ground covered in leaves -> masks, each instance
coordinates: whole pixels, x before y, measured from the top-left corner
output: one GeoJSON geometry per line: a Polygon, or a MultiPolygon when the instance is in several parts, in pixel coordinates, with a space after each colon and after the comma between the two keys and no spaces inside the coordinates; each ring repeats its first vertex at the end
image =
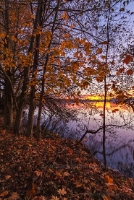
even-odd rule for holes
{"type": "Polygon", "coordinates": [[[15,137],[14,135],[1,130],[0,139],[0,200],[80,200],[134,200],[134,179],[130,178],[126,178],[118,172],[110,169],[105,170],[103,165],[96,159],[92,155],[82,144],[79,144],[75,141],[58,137],[53,137],[44,139],[38,142],[34,139],[30,139],[24,136],[15,137]]]}

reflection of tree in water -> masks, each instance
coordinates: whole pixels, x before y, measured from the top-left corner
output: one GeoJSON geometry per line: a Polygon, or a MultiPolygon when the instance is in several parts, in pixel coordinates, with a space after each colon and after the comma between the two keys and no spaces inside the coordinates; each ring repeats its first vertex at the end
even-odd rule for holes
{"type": "MultiPolygon", "coordinates": [[[[122,133],[124,137],[125,136],[125,132],[129,130],[134,130],[134,123],[133,118],[134,116],[132,112],[130,112],[130,109],[126,112],[127,111],[122,109],[113,114],[111,110],[110,109],[107,113],[107,118],[106,133],[107,131],[106,139],[107,137],[106,146],[106,151],[107,149],[106,155],[108,159],[108,166],[109,165],[113,167],[113,166],[121,172],[126,175],[132,177],[134,177],[134,165],[133,160],[131,164],[131,159],[127,158],[128,155],[131,156],[134,161],[134,155],[133,144],[134,140],[128,139],[128,135],[127,134],[125,139],[123,137],[121,141],[122,133]],[[118,161],[118,158],[124,160],[126,155],[126,161],[128,160],[129,165],[124,162],[120,161],[118,161]],[[118,140],[119,138],[119,143],[117,144],[116,138],[118,140]],[[110,160],[114,163],[109,163],[109,159],[110,160]],[[124,151],[122,155],[122,150],[124,151]],[[113,154],[115,156],[112,158],[113,154]]],[[[88,147],[93,154],[95,156],[102,161],[101,155],[102,156],[103,155],[102,146],[102,135],[102,131],[103,127],[101,124],[101,120],[98,119],[97,113],[95,109],[94,108],[95,113],[94,111],[94,116],[90,116],[88,123],[85,119],[87,115],[88,117],[88,111],[85,111],[86,113],[83,118],[85,123],[81,123],[81,133],[84,133],[79,135],[79,142],[83,141],[88,147]],[[92,124],[96,124],[97,125],[92,128],[92,124]],[[97,117],[95,118],[96,115],[97,117]]],[[[93,112],[90,111],[89,113],[93,113],[93,112]]],[[[100,114],[100,109],[98,113],[100,114]]]]}
{"type": "MultiPolygon", "coordinates": [[[[109,146],[109,148],[107,148],[108,153],[106,153],[107,158],[109,167],[110,166],[114,166],[114,168],[115,168],[125,175],[129,177],[134,177],[134,162],[127,163],[127,164],[123,162],[119,161],[114,163],[114,158],[112,162],[112,159],[111,159],[113,155],[116,155],[116,153],[119,153],[121,157],[121,150],[128,148],[128,151],[127,153],[122,155],[125,156],[125,154],[127,158],[128,154],[128,152],[132,155],[134,161],[134,153],[133,144],[134,140],[129,140],[127,144],[126,145],[123,141],[118,144],[119,145],[113,146],[109,146]]],[[[87,146],[91,152],[92,152],[94,156],[103,162],[103,160],[101,158],[102,154],[103,156],[102,147],[102,141],[96,141],[96,139],[95,135],[89,135],[88,140],[87,146]]],[[[87,140],[83,141],[86,145],[87,140]]]]}

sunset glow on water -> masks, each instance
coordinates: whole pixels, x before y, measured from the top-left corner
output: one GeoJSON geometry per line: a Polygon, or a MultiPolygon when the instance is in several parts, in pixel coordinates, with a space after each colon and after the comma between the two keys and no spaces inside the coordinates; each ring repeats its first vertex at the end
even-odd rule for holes
{"type": "MultiPolygon", "coordinates": [[[[82,102],[76,103],[74,103],[66,104],[66,107],[74,109],[82,108],[86,107],[87,108],[94,107],[94,106],[98,109],[102,110],[103,108],[104,103],[100,101],[92,101],[94,102],[84,103],[80,103],[82,102]]],[[[133,112],[132,107],[131,109],[128,105],[122,104],[116,104],[112,102],[106,102],[106,110],[110,110],[109,111],[111,110],[112,112],[116,112],[120,110],[125,110],[123,111],[127,110],[128,111],[129,109],[129,112],[133,112]]]]}
{"type": "MultiPolygon", "coordinates": [[[[134,156],[133,158],[134,152],[134,113],[132,108],[127,105],[123,104],[116,104],[112,102],[106,102],[106,127],[108,124],[108,128],[106,130],[106,153],[111,155],[107,157],[107,164],[112,168],[120,170],[123,173],[131,177],[134,177],[134,156]]],[[[92,130],[96,130],[103,125],[103,101],[83,101],[83,103],[72,103],[66,104],[67,107],[73,110],[77,111],[77,116],[78,120],[70,121],[68,125],[72,139],[80,139],[84,133],[86,129],[92,130]]],[[[87,134],[83,141],[88,148],[93,152],[102,152],[102,147],[103,129],[94,135],[90,134],[87,134]]],[[[103,158],[102,154],[98,154],[94,155],[103,163],[103,158]]],[[[67,133],[66,137],[70,137],[67,133]]]]}

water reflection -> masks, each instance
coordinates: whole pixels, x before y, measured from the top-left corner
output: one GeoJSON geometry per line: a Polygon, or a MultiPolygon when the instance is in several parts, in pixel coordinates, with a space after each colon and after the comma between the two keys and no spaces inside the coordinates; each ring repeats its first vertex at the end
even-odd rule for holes
{"type": "MultiPolygon", "coordinates": [[[[126,105],[116,104],[107,101],[106,110],[106,126],[107,124],[106,145],[107,165],[112,168],[118,169],[127,176],[134,177],[134,115],[133,110],[126,105]]],[[[64,136],[68,137],[72,137],[74,139],[80,139],[84,133],[86,129],[97,130],[102,124],[102,116],[103,102],[87,102],[84,104],[80,103],[79,105],[75,104],[68,104],[67,106],[70,108],[78,111],[78,117],[77,115],[78,120],[76,121],[71,120],[68,125],[70,132],[64,136]]],[[[102,147],[102,129],[95,135],[87,134],[83,141],[85,144],[101,162],[103,162],[102,147]]]]}

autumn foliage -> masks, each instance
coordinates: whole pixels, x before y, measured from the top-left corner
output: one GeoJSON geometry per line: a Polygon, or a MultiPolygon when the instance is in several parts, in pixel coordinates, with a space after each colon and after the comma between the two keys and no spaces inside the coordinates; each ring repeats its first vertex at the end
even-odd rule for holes
{"type": "MultiPolygon", "coordinates": [[[[36,1],[26,1],[22,2],[16,0],[12,1],[6,0],[0,1],[0,61],[1,92],[2,91],[1,99],[4,103],[4,116],[5,128],[14,126],[14,133],[19,135],[21,131],[21,122],[23,111],[26,105],[29,105],[28,123],[27,130],[27,135],[33,137],[33,122],[35,106],[39,105],[37,125],[38,139],[41,135],[40,127],[42,108],[45,103],[45,97],[62,98],[63,96],[74,97],[78,98],[82,91],[87,89],[93,81],[96,84],[103,84],[105,77],[110,75],[111,68],[115,67],[114,71],[117,71],[117,75],[124,73],[129,76],[133,75],[133,69],[125,67],[116,70],[116,62],[112,59],[107,59],[106,51],[112,44],[107,37],[98,38],[91,34],[90,31],[101,33],[101,29],[99,27],[102,9],[110,9],[112,4],[99,3],[99,1],[95,7],[96,1],[91,2],[87,1],[82,2],[77,0],[73,1],[61,1],[63,0],[46,1],[42,0],[36,1]],[[92,24],[86,20],[87,14],[90,19],[92,17],[92,24]]],[[[125,54],[121,62],[125,65],[130,65],[134,58],[129,54],[125,54]]],[[[115,13],[112,9],[108,12],[115,13]]],[[[123,8],[118,12],[124,12],[123,8]]],[[[104,18],[106,17],[104,13],[104,18]]]]}

